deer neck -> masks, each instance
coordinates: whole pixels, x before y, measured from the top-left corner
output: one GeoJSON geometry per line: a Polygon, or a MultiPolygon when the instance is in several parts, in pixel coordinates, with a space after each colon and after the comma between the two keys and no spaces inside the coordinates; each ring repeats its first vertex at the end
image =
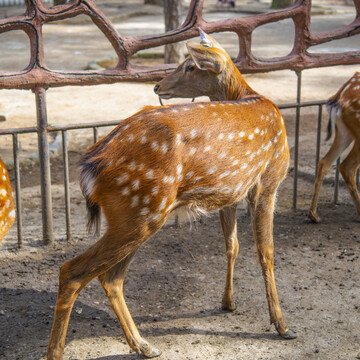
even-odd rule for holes
{"type": "Polygon", "coordinates": [[[218,90],[214,95],[210,96],[210,101],[234,101],[242,99],[250,95],[257,95],[257,92],[252,89],[247,83],[235,65],[232,62],[227,71],[223,72],[220,76],[218,90]]]}

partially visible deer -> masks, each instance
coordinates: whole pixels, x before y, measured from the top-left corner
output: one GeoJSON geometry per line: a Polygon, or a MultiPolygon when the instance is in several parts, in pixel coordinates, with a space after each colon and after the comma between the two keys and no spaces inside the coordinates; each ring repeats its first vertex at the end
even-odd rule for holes
{"type": "Polygon", "coordinates": [[[86,200],[89,213],[89,229],[97,225],[101,209],[107,220],[108,227],[101,239],[86,251],[62,265],[60,270],[59,289],[53,326],[46,359],[61,359],[71,310],[77,296],[87,283],[95,277],[99,278],[131,348],[148,357],[156,357],[161,353],[141,337],[126,305],[123,294],[123,283],[128,266],[136,250],[161,228],[174,210],[182,210],[191,216],[220,209],[221,218],[229,260],[227,283],[228,292],[223,301],[223,307],[233,308],[232,289],[232,269],[238,250],[236,227],[236,203],[247,196],[250,206],[255,240],[259,259],[263,272],[271,322],[283,338],[291,339],[296,336],[288,327],[283,318],[276,290],[273,268],[273,220],[274,202],[277,189],[287,172],[289,160],[289,152],[283,118],[275,104],[253,91],[246,83],[224,49],[212,38],[201,32],[201,44],[189,41],[187,45],[190,57],[172,74],[157,85],[156,90],[161,97],[168,98],[183,95],[194,97],[205,95],[216,101],[158,107],[147,107],[124,121],[108,135],[91,147],[82,160],[81,187],[86,200]]]}
{"type": "Polygon", "coordinates": [[[12,188],[7,169],[0,157],[0,243],[12,226],[15,220],[15,214],[13,197],[12,192],[12,188]]]}
{"type": "Polygon", "coordinates": [[[335,95],[331,97],[327,103],[327,108],[330,114],[328,126],[328,132],[326,140],[330,139],[333,131],[335,128],[335,134],[333,142],[328,152],[319,162],[317,169],[314,192],[311,205],[309,212],[309,217],[313,222],[318,223],[320,219],[317,213],[317,207],[320,194],[320,190],[324,179],[334,161],[345,151],[352,142],[353,146],[350,152],[340,165],[339,168],[354,203],[357,212],[360,217],[360,197],[355,178],[357,169],[360,164],[360,73],[356,72],[339,90],[335,95]]]}

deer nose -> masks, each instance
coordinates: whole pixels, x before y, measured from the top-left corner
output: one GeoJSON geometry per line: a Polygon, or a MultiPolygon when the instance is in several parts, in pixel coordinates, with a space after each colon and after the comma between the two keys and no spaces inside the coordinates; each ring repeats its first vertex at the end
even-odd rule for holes
{"type": "Polygon", "coordinates": [[[156,95],[158,92],[158,90],[160,86],[157,84],[156,86],[155,84],[154,91],[156,95]]]}

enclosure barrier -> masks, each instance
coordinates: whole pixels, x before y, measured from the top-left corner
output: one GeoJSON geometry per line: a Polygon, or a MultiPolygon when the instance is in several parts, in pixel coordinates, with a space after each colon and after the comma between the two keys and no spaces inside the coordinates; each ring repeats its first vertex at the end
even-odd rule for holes
{"type": "MultiPolygon", "coordinates": [[[[122,121],[108,121],[106,122],[98,122],[86,123],[79,125],[68,125],[52,126],[48,128],[48,132],[60,132],[62,140],[62,154],[64,177],[64,193],[66,233],[66,237],[68,241],[72,238],[70,209],[71,207],[69,184],[68,147],[67,132],[72,130],[89,129],[93,129],[93,139],[94,143],[98,141],[98,128],[114,126],[118,125],[122,121]]],[[[23,128],[0,130],[0,136],[11,135],[13,143],[13,154],[14,164],[15,186],[16,203],[17,213],[17,229],[18,247],[22,247],[23,237],[21,207],[21,187],[19,161],[18,134],[38,133],[40,131],[35,127],[29,127],[23,128]]],[[[298,109],[306,107],[318,107],[316,128],[317,130],[315,156],[315,172],[314,176],[316,176],[317,167],[320,157],[321,135],[321,123],[323,107],[327,101],[314,101],[310,102],[286,104],[279,105],[279,109],[298,109]]],[[[297,155],[294,158],[294,170],[293,203],[297,201],[298,160],[297,155]]],[[[338,165],[335,170],[334,193],[334,203],[338,203],[339,175],[338,165]]],[[[294,154],[299,154],[299,131],[295,131],[294,138],[294,154]]],[[[296,111],[296,123],[299,124],[299,111],[296,111]]],[[[357,173],[357,185],[359,188],[359,170],[357,173]]],[[[299,125],[294,128],[298,129],[299,125]]]]}
{"type": "MultiPolygon", "coordinates": [[[[59,86],[108,84],[123,81],[150,81],[159,80],[175,68],[177,64],[169,64],[158,66],[136,66],[131,63],[131,56],[141,50],[185,40],[197,36],[199,26],[207,33],[232,31],[238,36],[239,44],[238,57],[233,61],[243,74],[287,69],[295,71],[298,76],[297,103],[294,105],[296,109],[296,129],[294,162],[295,166],[293,207],[296,208],[298,149],[298,137],[301,102],[301,71],[305,69],[328,66],[360,63],[360,51],[351,51],[333,54],[322,54],[310,53],[306,51],[311,47],[333,40],[346,38],[360,33],[360,1],[354,0],[356,16],[352,23],[338,29],[313,34],[310,27],[311,0],[296,0],[295,4],[288,8],[262,14],[210,22],[205,21],[202,17],[204,0],[192,0],[185,21],[179,28],[161,35],[133,36],[121,36],[92,0],[73,0],[65,4],[52,7],[46,6],[42,0],[25,0],[27,10],[23,15],[0,19],[0,33],[15,30],[24,31],[30,40],[30,63],[24,70],[15,72],[0,72],[0,89],[29,89],[35,93],[37,112],[37,128],[32,128],[38,135],[40,168],[41,172],[41,185],[43,236],[44,243],[48,244],[54,241],[53,228],[49,152],[47,133],[54,130],[47,123],[46,102],[46,89],[59,86]],[[81,14],[87,15],[106,37],[116,52],[119,61],[114,69],[65,72],[52,70],[47,67],[44,52],[42,29],[44,24],[77,16],[81,14]],[[252,33],[258,26],[291,18],[295,27],[295,36],[292,51],[284,57],[265,59],[254,56],[251,50],[252,33]]],[[[14,165],[17,172],[16,184],[18,219],[18,230],[21,230],[19,167],[18,163],[14,165]]],[[[17,152],[16,136],[21,132],[9,130],[9,134],[13,134],[14,148],[14,157],[17,152]]],[[[22,129],[27,133],[31,130],[22,129]]],[[[21,237],[18,242],[21,246],[21,237]]]]}

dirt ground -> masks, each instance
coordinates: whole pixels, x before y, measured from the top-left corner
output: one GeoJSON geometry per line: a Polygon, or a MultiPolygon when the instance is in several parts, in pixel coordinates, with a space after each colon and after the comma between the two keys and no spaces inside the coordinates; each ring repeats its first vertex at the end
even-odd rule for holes
{"type": "MultiPolygon", "coordinates": [[[[240,251],[235,267],[234,292],[237,309],[231,313],[222,311],[220,306],[226,271],[225,247],[218,215],[214,213],[195,224],[178,227],[171,221],[139,250],[130,268],[125,285],[125,295],[127,303],[141,334],[163,353],[159,359],[168,360],[202,359],[215,360],[239,360],[266,359],[301,360],[305,359],[340,360],[360,359],[360,274],[359,270],[360,240],[360,222],[345,187],[341,185],[338,205],[333,204],[333,189],[332,173],[322,190],[319,211],[323,221],[315,226],[306,217],[312,194],[317,116],[314,109],[302,110],[300,134],[300,177],[298,183],[297,211],[292,210],[293,174],[292,170],[279,189],[274,226],[275,252],[275,271],[279,296],[285,319],[298,338],[289,342],[280,338],[270,324],[261,270],[257,260],[246,204],[238,204],[238,228],[240,251]]],[[[0,359],[44,359],[50,333],[57,290],[59,266],[96,241],[85,233],[86,217],[85,206],[78,182],[78,161],[91,143],[91,132],[71,132],[69,157],[70,163],[71,214],[73,240],[67,243],[65,235],[63,169],[61,157],[56,152],[51,161],[55,246],[41,247],[41,205],[35,137],[21,135],[21,183],[22,187],[24,246],[20,252],[16,250],[16,226],[7,235],[0,247],[0,359]]],[[[81,292],[74,306],[67,335],[64,359],[131,360],[144,358],[130,351],[98,280],[94,280],[81,292]]],[[[158,101],[152,91],[153,84],[118,84],[110,86],[59,88],[47,92],[49,123],[58,124],[123,119],[147,104],[157,105],[158,101]]],[[[360,67],[350,66],[305,71],[303,76],[302,100],[327,99],[360,67]]],[[[35,112],[33,95],[29,92],[1,90],[0,95],[0,113],[6,113],[7,121],[0,123],[0,128],[34,126],[35,112]]],[[[295,100],[296,76],[287,70],[275,73],[245,76],[252,87],[278,103],[288,103],[295,100]]],[[[111,55],[103,51],[95,55],[90,53],[99,40],[90,33],[87,24],[59,24],[48,30],[50,46],[57,41],[54,34],[86,34],[86,44],[82,60],[78,60],[71,43],[63,52],[64,65],[80,67],[92,59],[111,55]]],[[[319,28],[347,23],[353,14],[344,11],[335,16],[314,16],[314,26],[319,28]]],[[[145,32],[142,23],[154,27],[156,15],[127,20],[118,28],[145,32]]],[[[290,147],[293,154],[294,111],[284,111],[290,147]]],[[[12,147],[10,137],[0,143],[0,155],[11,164],[12,147]]],[[[282,51],[281,44],[284,40],[273,38],[275,51],[282,51]]],[[[344,43],[346,48],[358,47],[358,39],[344,43]]],[[[0,65],[11,66],[11,55],[6,62],[2,57],[0,65]]],[[[321,155],[325,154],[329,144],[322,142],[321,155]]],[[[323,115],[322,130],[326,128],[327,114],[323,115]]],[[[233,44],[230,40],[227,49],[231,52],[233,44]]],[[[265,46],[259,43],[258,52],[265,46]]],[[[7,39],[9,46],[15,39],[7,39]]],[[[263,35],[271,38],[271,32],[263,35]]]]}

